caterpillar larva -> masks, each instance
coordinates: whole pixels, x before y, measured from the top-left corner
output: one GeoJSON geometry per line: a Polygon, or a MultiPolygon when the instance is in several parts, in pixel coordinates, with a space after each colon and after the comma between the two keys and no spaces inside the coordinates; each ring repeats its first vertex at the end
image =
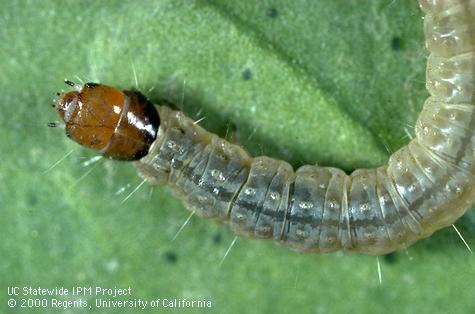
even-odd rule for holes
{"type": "Polygon", "coordinates": [[[141,93],[134,91],[122,91],[105,85],[89,83],[63,95],[56,106],[66,125],[66,134],[79,144],[99,150],[103,155],[115,159],[134,160],[140,176],[152,184],[167,184],[174,193],[181,198],[189,209],[206,218],[215,218],[228,223],[236,233],[258,238],[271,238],[296,250],[310,252],[354,251],[375,254],[386,253],[408,245],[452,223],[462,215],[475,202],[475,101],[475,0],[419,0],[425,14],[425,34],[427,47],[430,52],[427,68],[427,88],[431,95],[426,102],[416,124],[416,136],[410,143],[393,154],[387,165],[374,169],[359,169],[348,175],[336,168],[307,165],[295,170],[286,162],[263,156],[254,158],[240,147],[206,131],[185,115],[166,106],[154,107],[141,93]]]}

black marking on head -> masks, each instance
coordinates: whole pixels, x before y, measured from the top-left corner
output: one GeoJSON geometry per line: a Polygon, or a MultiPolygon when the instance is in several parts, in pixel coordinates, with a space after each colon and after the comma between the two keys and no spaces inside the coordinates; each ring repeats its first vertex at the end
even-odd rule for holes
{"type": "Polygon", "coordinates": [[[242,74],[242,78],[247,81],[247,80],[251,80],[253,75],[252,76],[252,71],[248,68],[247,68],[243,70],[242,74]]]}
{"type": "Polygon", "coordinates": [[[93,88],[98,86],[99,84],[97,83],[89,82],[85,84],[85,87],[89,88],[93,88]]]}

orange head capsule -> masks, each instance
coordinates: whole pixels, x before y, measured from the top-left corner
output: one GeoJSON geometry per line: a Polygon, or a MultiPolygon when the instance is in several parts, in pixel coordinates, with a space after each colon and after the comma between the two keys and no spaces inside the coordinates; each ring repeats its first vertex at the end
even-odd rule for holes
{"type": "MultiPolygon", "coordinates": [[[[144,95],[136,91],[122,91],[109,86],[93,83],[87,83],[82,87],[77,87],[77,90],[66,93],[59,98],[56,108],[59,114],[65,123],[66,135],[76,142],[84,146],[99,150],[101,154],[112,159],[125,160],[136,160],[146,155],[150,146],[156,137],[160,122],[158,114],[152,103],[148,101],[144,95]]],[[[75,84],[66,81],[70,86],[75,84]]]]}

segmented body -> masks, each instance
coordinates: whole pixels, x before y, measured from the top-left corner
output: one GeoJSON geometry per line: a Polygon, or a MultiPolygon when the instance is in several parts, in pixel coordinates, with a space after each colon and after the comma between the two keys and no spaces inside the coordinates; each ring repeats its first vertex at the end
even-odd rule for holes
{"type": "Polygon", "coordinates": [[[239,146],[228,142],[208,132],[182,113],[165,106],[157,107],[160,123],[157,136],[145,156],[135,162],[141,177],[153,184],[167,184],[174,193],[184,201],[186,207],[203,217],[215,218],[228,223],[234,231],[242,235],[258,238],[270,238],[293,249],[308,252],[330,252],[341,250],[380,254],[390,252],[406,246],[457,220],[475,202],[475,102],[475,0],[419,0],[425,14],[425,30],[426,44],[430,54],[427,67],[427,88],[431,95],[426,102],[416,124],[416,136],[410,143],[393,154],[387,165],[374,169],[359,169],[348,175],[336,168],[307,165],[295,170],[286,162],[262,156],[253,158],[239,146]]]}

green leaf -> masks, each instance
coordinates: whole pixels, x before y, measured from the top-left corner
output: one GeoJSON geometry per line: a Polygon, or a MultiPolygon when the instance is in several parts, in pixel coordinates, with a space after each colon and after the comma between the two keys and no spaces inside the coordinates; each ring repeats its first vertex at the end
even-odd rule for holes
{"type": "MultiPolygon", "coordinates": [[[[405,250],[379,259],[383,280],[379,283],[376,257],[351,254],[311,255],[298,254],[269,242],[239,238],[221,265],[221,261],[234,236],[227,226],[193,217],[176,239],[172,239],[189,214],[165,187],[153,188],[143,186],[122,204],[125,197],[141,182],[131,164],[104,160],[86,168],[80,165],[95,154],[66,139],[62,130],[46,128],[46,122],[59,120],[51,106],[56,92],[66,88],[62,79],[97,81],[124,88],[136,86],[155,102],[167,98],[195,119],[206,117],[200,124],[224,137],[230,124],[236,125],[239,142],[255,155],[264,154],[289,161],[295,168],[308,162],[341,167],[347,171],[384,164],[391,153],[409,141],[417,115],[427,94],[424,88],[425,58],[421,13],[415,1],[366,0],[230,1],[23,1],[0,2],[0,36],[3,44],[0,53],[0,124],[0,211],[0,271],[1,285],[0,304],[6,312],[7,286],[61,287],[92,286],[132,288],[132,296],[103,299],[128,300],[182,299],[211,300],[213,307],[199,312],[325,312],[465,313],[475,309],[474,262],[453,229],[447,229],[405,250]],[[49,167],[72,151],[70,155],[53,168],[49,167]]],[[[475,244],[475,218],[472,211],[457,224],[467,240],[475,244]]],[[[136,308],[114,309],[120,313],[138,313],[136,308]]],[[[94,307],[97,296],[81,296],[94,307]]],[[[38,312],[59,312],[50,306],[38,312]]]]}

